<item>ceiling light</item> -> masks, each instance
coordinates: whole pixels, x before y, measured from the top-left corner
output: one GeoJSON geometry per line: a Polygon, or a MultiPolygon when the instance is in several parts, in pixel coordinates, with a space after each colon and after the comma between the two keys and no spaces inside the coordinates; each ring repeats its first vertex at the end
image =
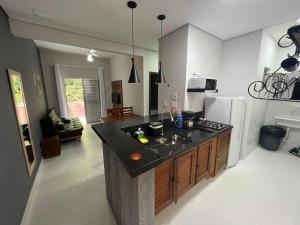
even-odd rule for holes
{"type": "Polygon", "coordinates": [[[92,55],[91,54],[87,54],[87,61],[89,62],[93,62],[94,60],[92,55]]]}
{"type": "Polygon", "coordinates": [[[90,49],[89,52],[91,54],[96,54],[96,50],[92,49],[90,49]]]}
{"type": "Polygon", "coordinates": [[[133,20],[133,9],[137,7],[137,6],[136,2],[132,1],[128,1],[127,5],[132,11],[132,16],[131,20],[132,24],[132,45],[133,49],[132,60],[132,66],[129,78],[128,83],[140,83],[140,81],[137,70],[136,69],[134,58],[135,54],[134,53],[134,37],[133,20]]]}

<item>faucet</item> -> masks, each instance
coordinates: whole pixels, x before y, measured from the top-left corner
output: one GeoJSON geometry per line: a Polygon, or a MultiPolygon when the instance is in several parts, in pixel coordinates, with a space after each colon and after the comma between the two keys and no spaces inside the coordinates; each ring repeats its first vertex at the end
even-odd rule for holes
{"type": "Polygon", "coordinates": [[[170,121],[173,122],[174,120],[174,119],[170,111],[163,111],[162,114],[162,125],[161,134],[163,137],[164,133],[164,114],[167,113],[170,115],[170,121]]]}

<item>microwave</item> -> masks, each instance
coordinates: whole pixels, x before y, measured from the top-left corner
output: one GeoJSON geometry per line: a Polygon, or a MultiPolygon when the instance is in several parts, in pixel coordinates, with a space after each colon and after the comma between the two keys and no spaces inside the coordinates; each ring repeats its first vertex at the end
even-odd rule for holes
{"type": "Polygon", "coordinates": [[[217,80],[215,79],[206,79],[206,83],[205,90],[217,90],[217,80]]]}

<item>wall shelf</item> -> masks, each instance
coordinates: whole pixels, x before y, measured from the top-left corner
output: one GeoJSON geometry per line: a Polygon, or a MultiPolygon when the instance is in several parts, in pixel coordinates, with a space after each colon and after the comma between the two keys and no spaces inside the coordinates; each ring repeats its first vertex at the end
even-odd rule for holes
{"type": "Polygon", "coordinates": [[[283,126],[289,127],[291,128],[300,129],[300,118],[299,116],[287,115],[279,115],[275,117],[277,120],[277,124],[283,126]]]}
{"type": "Polygon", "coordinates": [[[276,119],[276,124],[282,126],[286,127],[287,128],[285,137],[284,138],[284,142],[287,142],[289,136],[290,130],[291,128],[296,129],[300,129],[300,118],[299,116],[289,115],[279,115],[275,117],[276,119]]]}
{"type": "Polygon", "coordinates": [[[187,91],[188,92],[205,92],[205,89],[192,89],[188,88],[187,91]]]}
{"type": "Polygon", "coordinates": [[[188,87],[187,92],[199,92],[197,93],[202,92],[208,92],[217,93],[218,91],[218,89],[214,90],[199,89],[193,89],[189,88],[188,87]]]}

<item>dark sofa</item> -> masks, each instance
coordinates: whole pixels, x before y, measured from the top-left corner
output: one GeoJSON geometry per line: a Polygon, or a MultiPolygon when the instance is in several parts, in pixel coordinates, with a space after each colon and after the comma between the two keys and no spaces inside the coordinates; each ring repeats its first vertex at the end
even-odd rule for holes
{"type": "Polygon", "coordinates": [[[75,139],[79,139],[82,135],[83,127],[79,119],[79,118],[68,119],[60,118],[57,115],[54,109],[52,108],[47,111],[40,121],[41,129],[42,127],[42,132],[44,137],[50,137],[58,135],[61,142],[62,141],[63,141],[75,139]]]}

